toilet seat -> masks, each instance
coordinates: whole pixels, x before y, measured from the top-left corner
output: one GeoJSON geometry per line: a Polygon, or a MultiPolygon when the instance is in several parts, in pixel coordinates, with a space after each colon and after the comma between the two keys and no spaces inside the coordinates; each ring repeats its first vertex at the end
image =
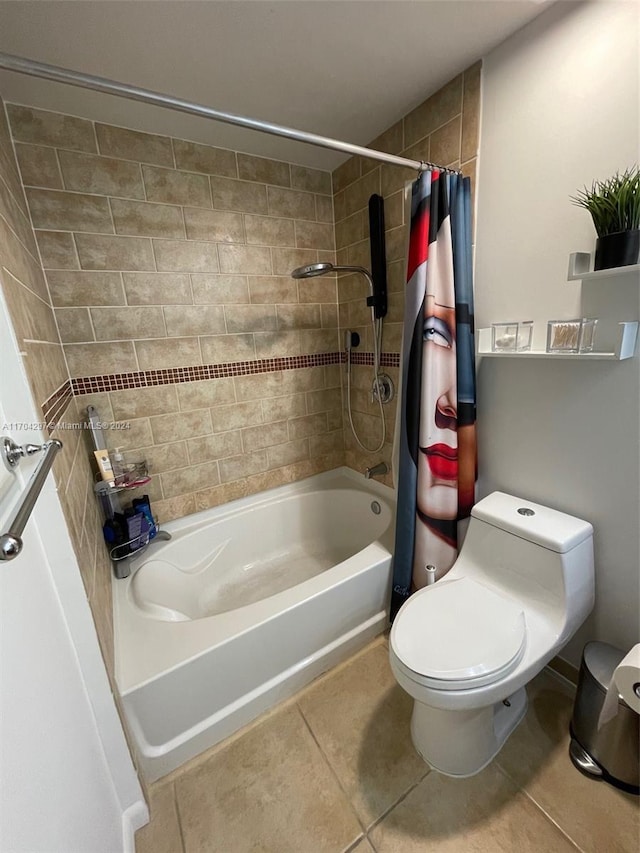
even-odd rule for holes
{"type": "Polygon", "coordinates": [[[414,594],[400,609],[392,627],[390,642],[396,663],[403,673],[413,681],[439,690],[458,690],[475,688],[497,681],[516,667],[524,654],[527,633],[524,612],[517,603],[468,578],[441,581],[414,594]]]}

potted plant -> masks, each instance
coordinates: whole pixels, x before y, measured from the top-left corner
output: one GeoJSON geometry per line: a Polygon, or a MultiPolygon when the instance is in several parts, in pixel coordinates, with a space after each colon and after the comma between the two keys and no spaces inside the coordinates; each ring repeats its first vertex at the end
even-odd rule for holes
{"type": "Polygon", "coordinates": [[[591,189],[586,187],[571,199],[573,203],[588,210],[591,215],[597,234],[594,269],[598,270],[636,264],[640,263],[640,171],[637,166],[605,180],[593,182],[591,189]]]}

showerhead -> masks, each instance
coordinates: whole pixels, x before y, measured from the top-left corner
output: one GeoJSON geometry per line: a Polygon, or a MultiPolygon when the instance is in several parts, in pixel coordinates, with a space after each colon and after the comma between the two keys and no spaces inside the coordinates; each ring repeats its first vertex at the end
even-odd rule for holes
{"type": "Polygon", "coordinates": [[[334,264],[328,263],[315,263],[299,267],[293,270],[291,274],[292,278],[297,279],[302,279],[314,277],[330,273],[334,271],[334,264]]]}

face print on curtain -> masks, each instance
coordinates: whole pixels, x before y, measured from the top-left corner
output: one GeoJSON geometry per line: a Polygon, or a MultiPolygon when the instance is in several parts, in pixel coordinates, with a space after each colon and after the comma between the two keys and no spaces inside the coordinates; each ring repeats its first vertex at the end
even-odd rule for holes
{"type": "Polygon", "coordinates": [[[392,618],[409,594],[426,584],[425,565],[435,565],[438,580],[450,569],[458,553],[458,522],[468,517],[474,501],[476,470],[475,407],[475,380],[469,179],[435,172],[424,172],[413,186],[404,327],[397,518],[392,605],[392,618]]]}

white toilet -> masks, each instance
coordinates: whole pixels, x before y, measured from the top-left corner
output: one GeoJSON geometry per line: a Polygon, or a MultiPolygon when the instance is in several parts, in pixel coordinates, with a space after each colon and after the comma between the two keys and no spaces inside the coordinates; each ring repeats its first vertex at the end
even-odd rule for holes
{"type": "Polygon", "coordinates": [[[443,579],[415,593],[399,610],[390,633],[390,663],[399,685],[415,699],[410,731],[415,748],[430,766],[447,775],[462,777],[476,774],[492,760],[527,711],[526,685],[572,636],[594,606],[593,528],[587,521],[497,491],[474,505],[464,544],[453,567],[443,579]]]}

